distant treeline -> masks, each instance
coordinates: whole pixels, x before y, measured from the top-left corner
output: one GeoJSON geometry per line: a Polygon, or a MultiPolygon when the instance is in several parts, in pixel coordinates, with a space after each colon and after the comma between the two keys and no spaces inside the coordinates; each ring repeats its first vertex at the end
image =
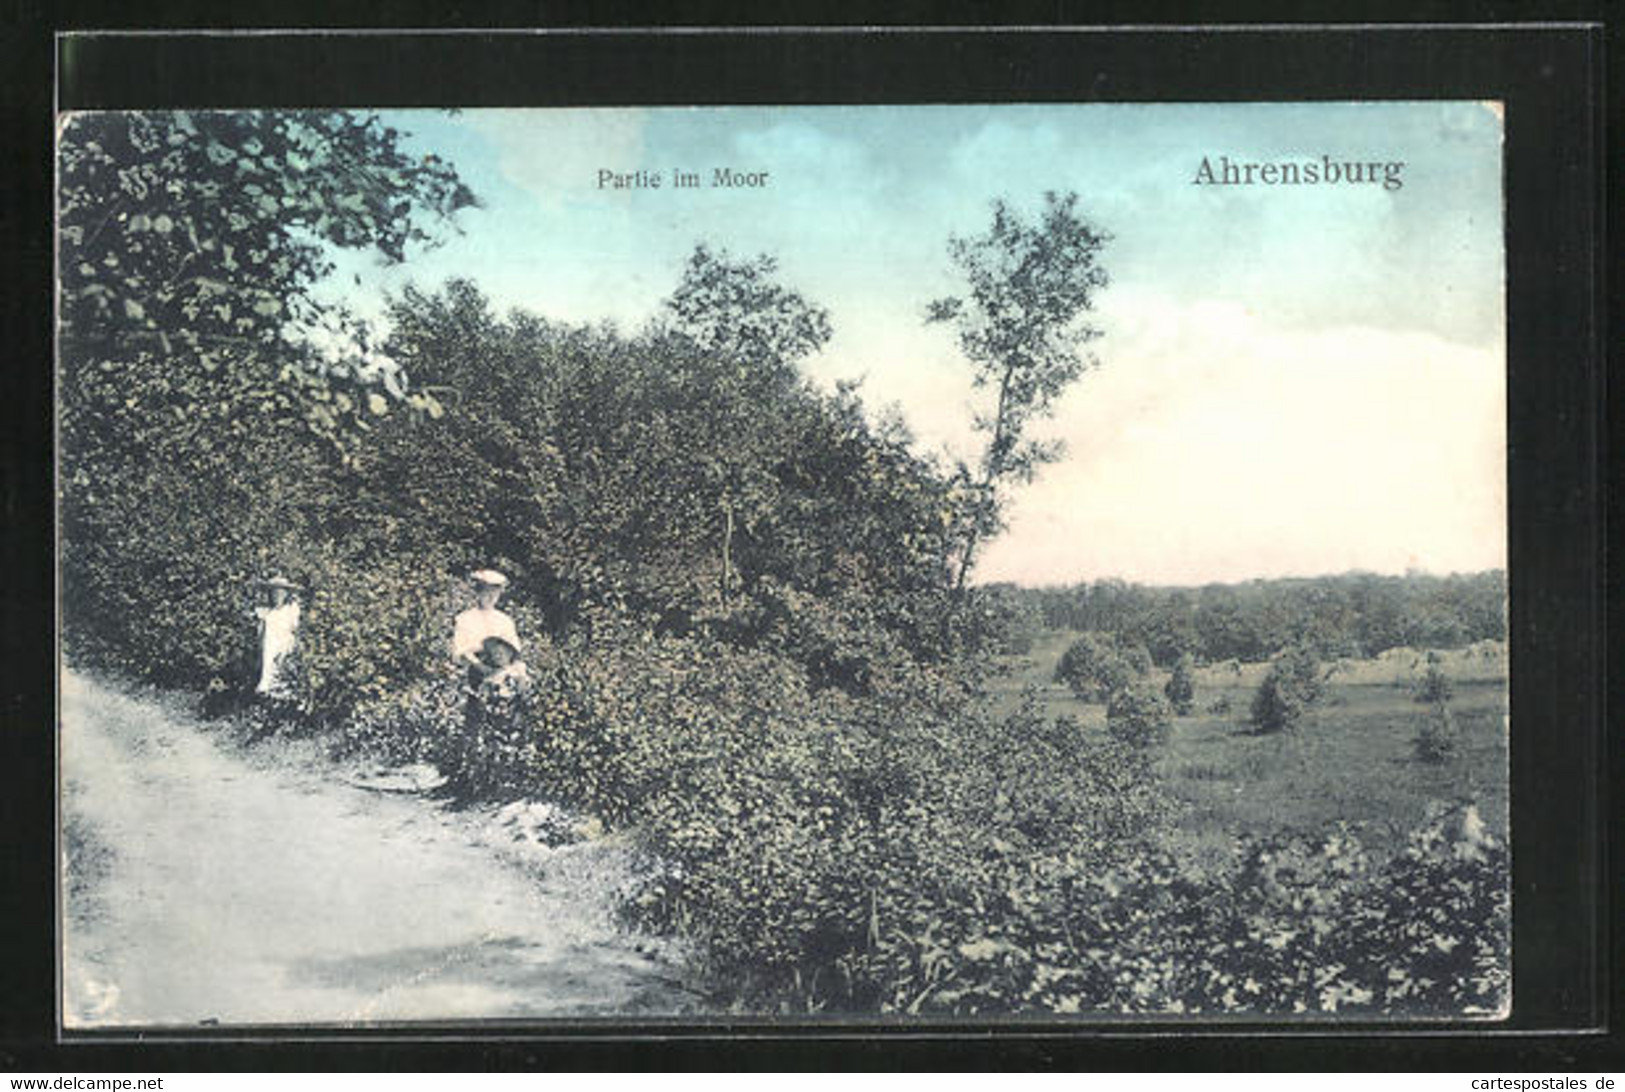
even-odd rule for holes
{"type": "Polygon", "coordinates": [[[1151,587],[1106,579],[1059,588],[1023,589],[1003,584],[996,593],[1013,613],[1015,634],[1037,627],[1111,633],[1126,645],[1144,645],[1158,665],[1169,666],[1185,652],[1205,661],[1263,661],[1286,645],[1307,642],[1323,657],[1372,656],[1394,647],[1456,648],[1481,640],[1506,638],[1506,577],[1501,569],[1474,574],[1442,576],[1415,574],[1396,576],[1356,573],[1308,578],[1288,578],[1194,587],[1151,587]]]}

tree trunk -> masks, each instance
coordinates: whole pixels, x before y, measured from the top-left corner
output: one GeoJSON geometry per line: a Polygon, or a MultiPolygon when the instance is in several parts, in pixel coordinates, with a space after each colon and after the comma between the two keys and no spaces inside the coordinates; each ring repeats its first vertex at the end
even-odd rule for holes
{"type": "Polygon", "coordinates": [[[980,505],[985,502],[990,506],[993,491],[1003,471],[1007,405],[1010,384],[1014,369],[1006,367],[1001,379],[994,423],[994,432],[989,444],[983,470],[984,476],[980,486],[981,495],[978,499],[979,508],[965,540],[965,546],[954,586],[954,595],[961,598],[980,539],[980,505]]]}
{"type": "Polygon", "coordinates": [[[725,604],[728,602],[732,580],[731,561],[731,544],[734,528],[734,512],[731,502],[724,501],[724,528],[721,553],[722,567],[720,590],[721,601],[725,604]]]}

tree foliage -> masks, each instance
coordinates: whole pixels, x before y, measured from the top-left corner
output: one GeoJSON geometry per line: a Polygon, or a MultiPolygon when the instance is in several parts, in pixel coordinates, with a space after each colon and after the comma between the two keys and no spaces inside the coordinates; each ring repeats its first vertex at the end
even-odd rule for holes
{"type": "Polygon", "coordinates": [[[443,536],[482,543],[491,556],[506,558],[523,583],[586,621],[683,633],[705,626],[744,642],[783,641],[807,662],[821,662],[839,685],[861,686],[866,664],[901,652],[932,659],[938,639],[929,601],[942,583],[944,483],[910,449],[907,432],[887,421],[873,422],[849,387],[827,395],[765,377],[664,328],[628,337],[601,330],[561,327],[521,313],[498,319],[472,284],[454,282],[435,294],[408,292],[397,304],[390,350],[428,384],[459,391],[456,408],[430,427],[399,421],[380,437],[369,476],[397,484],[389,505],[408,504],[443,536]],[[482,476],[467,482],[458,468],[475,466],[482,476]]]}
{"type": "Polygon", "coordinates": [[[1107,730],[1112,737],[1137,751],[1143,751],[1149,747],[1166,739],[1170,720],[1170,707],[1166,698],[1144,679],[1136,679],[1122,686],[1112,693],[1107,703],[1107,730]]]}
{"type": "Polygon", "coordinates": [[[1311,649],[1304,645],[1293,645],[1276,657],[1254,695],[1251,707],[1251,720],[1256,730],[1264,734],[1296,729],[1303,715],[1320,698],[1323,688],[1319,662],[1311,649]]]}
{"type": "Polygon", "coordinates": [[[1131,645],[1125,647],[1111,634],[1085,633],[1068,646],[1057,665],[1055,680],[1067,683],[1079,698],[1087,701],[1108,702],[1112,696],[1149,672],[1152,666],[1150,658],[1143,646],[1131,645]]]}
{"type": "Polygon", "coordinates": [[[797,380],[796,363],[821,349],[832,333],[827,311],[777,281],[778,261],[768,254],[738,259],[726,251],[701,244],[691,253],[676,289],[663,305],[673,329],[691,341],[702,354],[724,357],[742,366],[754,368],[784,384],[797,380]]]}
{"type": "Polygon", "coordinates": [[[819,350],[832,333],[827,312],[776,281],[777,261],[768,254],[742,260],[702,244],[691,253],[678,285],[663,307],[670,332],[693,347],[693,357],[710,362],[707,378],[740,394],[727,408],[734,412],[713,422],[724,441],[714,448],[706,496],[715,513],[720,598],[726,600],[736,591],[735,539],[743,523],[762,518],[775,493],[760,471],[771,463],[775,453],[759,446],[783,435],[761,421],[784,408],[784,396],[799,386],[798,362],[819,350]]]}
{"type": "Polygon", "coordinates": [[[355,326],[316,299],[312,289],[333,268],[328,248],[372,248],[388,261],[403,261],[410,246],[432,243],[431,226],[476,201],[451,166],[434,158],[414,159],[400,148],[401,134],[373,117],[341,111],[77,113],[66,118],[59,136],[60,339],[68,372],[64,403],[72,422],[92,429],[120,418],[176,413],[194,423],[245,419],[244,428],[291,419],[332,438],[380,413],[379,406],[406,396],[404,377],[361,352],[324,355],[322,343],[354,341],[355,326]]]}
{"type": "Polygon", "coordinates": [[[976,417],[975,427],[987,437],[978,469],[961,475],[968,494],[962,518],[956,586],[963,587],[980,544],[1000,527],[998,490],[1006,481],[1028,481],[1038,466],[1058,458],[1059,448],[1030,437],[1030,423],[1049,414],[1055,399],[1095,361],[1084,351],[1101,333],[1082,319],[1093,310],[1095,294],[1108,283],[1098,255],[1109,238],[1079,214],[1077,194],[1048,192],[1038,219],[1030,223],[1002,199],[994,201],[992,223],[983,235],[950,238],[949,254],[966,283],[964,292],[931,301],[926,321],[954,325],[961,350],[973,366],[973,382],[996,392],[993,412],[976,417]]]}
{"type": "Polygon", "coordinates": [[[1443,669],[1441,658],[1437,652],[1433,651],[1428,654],[1426,671],[1416,691],[1415,700],[1419,703],[1439,705],[1446,703],[1453,697],[1454,687],[1448,675],[1443,669]]]}
{"type": "Polygon", "coordinates": [[[1172,666],[1185,652],[1204,662],[1267,660],[1283,647],[1300,641],[1310,643],[1321,657],[1374,656],[1393,647],[1457,648],[1473,642],[1505,640],[1505,572],[1492,571],[1476,574],[1383,576],[1361,573],[1309,578],[1285,578],[1189,588],[1158,588],[1106,579],[1067,587],[1015,592],[1031,599],[1050,628],[1110,633],[1129,643],[1144,643],[1159,666],[1172,666]]]}
{"type": "Polygon", "coordinates": [[[1164,693],[1174,711],[1180,715],[1189,715],[1195,707],[1195,694],[1194,661],[1188,653],[1181,656],[1176,662],[1165,685],[1164,693]]]}
{"type": "Polygon", "coordinates": [[[365,435],[390,417],[440,410],[432,399],[409,389],[404,374],[358,350],[329,359],[311,335],[330,326],[342,334],[348,319],[319,304],[315,283],[330,270],[329,247],[369,247],[396,261],[474,198],[448,164],[407,157],[398,134],[371,117],[341,112],[249,112],[78,113],[64,120],[58,143],[60,292],[59,386],[64,610],[81,622],[71,637],[125,665],[172,678],[230,674],[242,651],[242,589],[251,578],[317,551],[333,534],[301,534],[344,509],[336,483],[365,435]]]}

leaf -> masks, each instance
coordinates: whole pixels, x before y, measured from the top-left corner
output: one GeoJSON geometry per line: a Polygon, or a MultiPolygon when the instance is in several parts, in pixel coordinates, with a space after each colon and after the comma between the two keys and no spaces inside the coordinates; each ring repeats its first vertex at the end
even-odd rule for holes
{"type": "Polygon", "coordinates": [[[999,955],[1004,949],[1004,945],[997,941],[990,938],[984,938],[978,941],[961,944],[958,949],[961,955],[968,959],[980,962],[990,960],[999,955]]]}

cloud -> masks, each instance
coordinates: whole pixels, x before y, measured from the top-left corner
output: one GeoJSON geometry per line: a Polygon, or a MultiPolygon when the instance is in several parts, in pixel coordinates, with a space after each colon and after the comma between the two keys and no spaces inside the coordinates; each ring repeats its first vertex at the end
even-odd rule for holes
{"type": "Polygon", "coordinates": [[[1425,334],[1356,327],[1310,331],[1279,328],[1232,304],[1204,300],[1186,305],[1148,296],[1118,299],[1111,363],[1079,384],[1061,407],[1053,431],[1069,441],[1070,455],[1013,496],[1010,531],[988,548],[978,577],[1042,583],[1112,575],[1166,584],[1344,570],[1472,570],[1505,565],[1504,363],[1500,353],[1425,334]]]}
{"type": "Polygon", "coordinates": [[[466,113],[468,125],[498,149],[498,168],[511,183],[523,189],[550,210],[591,195],[594,199],[629,195],[630,191],[598,190],[597,181],[599,169],[631,172],[645,167],[645,132],[649,112],[640,109],[602,108],[571,108],[567,109],[477,110],[466,113]]]}

